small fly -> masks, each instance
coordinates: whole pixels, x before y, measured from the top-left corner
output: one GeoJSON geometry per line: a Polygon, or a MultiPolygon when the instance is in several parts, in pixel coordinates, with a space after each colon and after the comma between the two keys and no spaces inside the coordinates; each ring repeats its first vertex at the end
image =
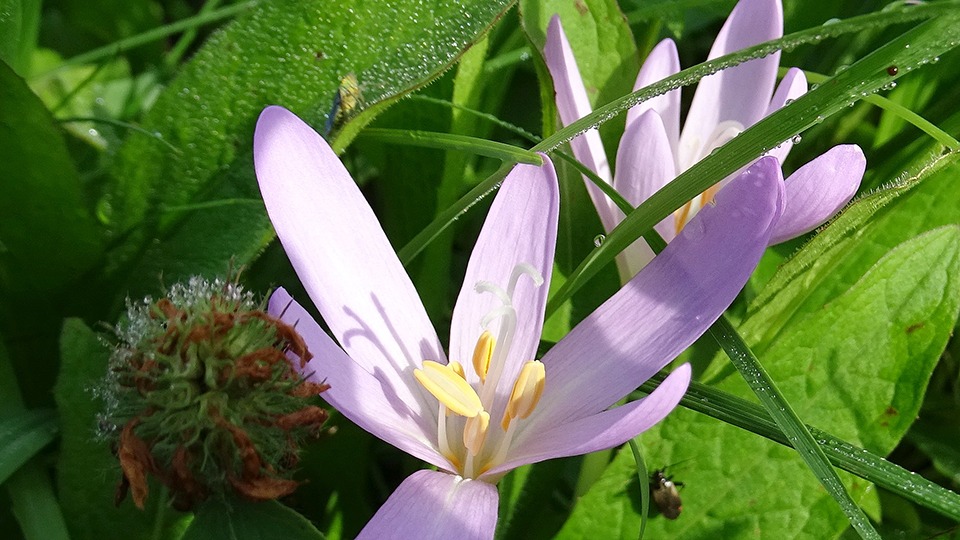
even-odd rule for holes
{"type": "Polygon", "coordinates": [[[684,485],[681,482],[672,482],[672,476],[665,476],[665,469],[658,469],[653,472],[650,479],[651,491],[653,500],[662,515],[668,519],[672,520],[677,519],[682,510],[682,502],[677,488],[684,485]]]}
{"type": "Polygon", "coordinates": [[[334,128],[338,127],[351,115],[356,112],[362,101],[362,95],[357,77],[354,73],[349,73],[341,79],[340,85],[334,95],[332,106],[327,116],[324,132],[325,137],[328,137],[334,128]]]}

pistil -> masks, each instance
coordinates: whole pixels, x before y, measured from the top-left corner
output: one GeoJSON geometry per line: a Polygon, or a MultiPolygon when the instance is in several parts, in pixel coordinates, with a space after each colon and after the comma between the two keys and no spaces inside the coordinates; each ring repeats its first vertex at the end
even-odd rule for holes
{"type": "Polygon", "coordinates": [[[470,384],[466,379],[462,365],[455,361],[445,365],[430,361],[424,361],[421,369],[414,369],[415,378],[439,401],[438,424],[438,448],[450,461],[455,470],[466,478],[476,478],[505,459],[517,424],[514,420],[528,418],[539,402],[545,379],[545,369],[540,361],[529,361],[522,368],[515,381],[510,395],[498,397],[496,391],[510,353],[517,322],[517,314],[513,304],[513,299],[520,277],[527,274],[538,287],[544,280],[533,266],[519,263],[512,273],[505,289],[486,281],[477,282],[476,291],[491,293],[500,300],[500,305],[490,310],[480,322],[482,330],[473,352],[472,365],[479,378],[478,387],[470,384]],[[490,415],[491,410],[504,411],[501,421],[491,432],[490,415]],[[458,440],[448,440],[448,430],[462,430],[462,448],[458,440]],[[496,335],[487,328],[498,320],[496,335]]]}

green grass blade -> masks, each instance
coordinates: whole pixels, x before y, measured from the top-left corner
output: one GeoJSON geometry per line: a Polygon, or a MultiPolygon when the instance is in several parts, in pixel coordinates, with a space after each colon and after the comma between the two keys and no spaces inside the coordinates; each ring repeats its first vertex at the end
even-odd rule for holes
{"type": "MultiPolygon", "coordinates": [[[[951,151],[960,148],[960,141],[958,141],[949,134],[925,118],[908,108],[896,102],[879,95],[865,96],[864,101],[895,114],[922,131],[951,151]]],[[[805,71],[808,82],[812,84],[820,84],[829,79],[826,75],[805,71]]]]}
{"type": "Polygon", "coordinates": [[[638,533],[638,540],[642,540],[644,534],[649,513],[650,491],[650,475],[646,467],[644,458],[640,447],[636,439],[632,439],[628,442],[637,466],[637,472],[639,484],[640,496],[640,506],[641,524],[638,533]]]}
{"type": "Polygon", "coordinates": [[[211,12],[203,13],[138,34],[95,49],[70,58],[51,70],[37,74],[35,78],[42,77],[68,67],[97,62],[151,42],[163,39],[172,35],[231,17],[243,12],[257,4],[256,0],[231,5],[211,12]]]}
{"type": "MultiPolygon", "coordinates": [[[[37,460],[31,460],[20,467],[11,475],[5,484],[11,503],[13,513],[20,525],[25,540],[65,540],[69,538],[65,521],[47,471],[37,460]]],[[[0,410],[6,415],[24,415],[23,403],[15,373],[4,342],[0,339],[0,410]]]]}
{"type": "Polygon", "coordinates": [[[398,257],[402,264],[406,265],[435,238],[444,231],[446,227],[467,211],[484,197],[494,191],[513,167],[513,163],[505,163],[494,173],[479,183],[453,205],[441,212],[439,216],[398,251],[398,257]]]}
{"type": "Polygon", "coordinates": [[[528,150],[507,144],[480,138],[463,135],[447,133],[381,128],[368,128],[361,132],[358,138],[370,139],[393,144],[407,145],[446,150],[457,150],[498,159],[505,162],[541,165],[542,159],[539,154],[528,150]]]}
{"type": "Polygon", "coordinates": [[[48,444],[53,441],[58,430],[58,422],[55,412],[50,410],[19,411],[8,411],[0,421],[0,469],[0,484],[4,483],[14,472],[30,460],[34,455],[48,444]]]}
{"type": "Polygon", "coordinates": [[[790,442],[826,489],[834,498],[862,538],[874,538],[879,540],[880,536],[873,528],[863,511],[850,497],[823,450],[783,396],[772,379],[727,319],[723,315],[709,330],[727,354],[732,362],[790,442]]]}

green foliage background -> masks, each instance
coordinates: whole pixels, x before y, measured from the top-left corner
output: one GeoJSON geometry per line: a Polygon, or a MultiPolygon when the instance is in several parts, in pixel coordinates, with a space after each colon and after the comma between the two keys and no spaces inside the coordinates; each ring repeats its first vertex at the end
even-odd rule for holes
{"type": "MultiPolygon", "coordinates": [[[[336,433],[312,445],[302,464],[303,487],[283,504],[204,508],[195,518],[171,510],[157,494],[144,512],[112,502],[120,467],[95,435],[98,398],[91,390],[103,375],[109,351],[100,334],[119,317],[126,299],[160,294],[165,286],[193,275],[215,277],[241,265],[246,286],[264,293],[277,284],[306,299],[266,217],[252,168],[252,129],[263,106],[282,104],[322,131],[341,79],[352,72],[360,83],[364,101],[329,136],[400,252],[437,328],[444,329],[487,203],[473,195],[497,184],[500,160],[450,147],[442,133],[484,138],[528,149],[564,151],[577,126],[560,129],[541,49],[548,18],[559,12],[594,106],[617,114],[652,92],[629,94],[643,57],[662,37],[676,38],[685,72],[676,77],[687,104],[713,38],[734,3],[726,0],[331,1],[249,2],[0,0],[0,483],[0,538],[353,537],[400,481],[422,465],[335,415],[336,433]],[[385,133],[434,132],[430,146],[398,144],[385,133]]],[[[919,5],[818,1],[786,4],[782,64],[831,78],[680,176],[666,195],[632,213],[627,225],[596,246],[601,228],[577,170],[552,154],[561,177],[561,223],[545,349],[618,288],[612,257],[679,204],[788,137],[801,136],[784,166],[788,173],[837,143],[858,143],[867,154],[868,172],[857,199],[825,228],[770,251],[727,316],[802,421],[864,451],[867,474],[840,473],[843,484],[881,534],[896,537],[956,536],[960,511],[960,343],[954,336],[960,304],[960,172],[955,139],[960,133],[960,4],[948,0],[919,5]],[[888,476],[874,460],[886,456],[903,470],[888,476]],[[891,489],[907,480],[931,492],[891,489]]],[[[649,469],[667,467],[683,484],[684,513],[675,521],[643,512],[646,483],[630,450],[522,467],[502,480],[499,538],[634,538],[642,527],[649,538],[833,538],[852,535],[851,521],[797,451],[756,435],[771,420],[750,407],[730,407],[749,427],[745,430],[683,407],[639,439],[649,469]]],[[[708,334],[680,357],[693,363],[701,384],[755,402],[755,393],[708,334]]],[[[601,133],[612,162],[625,116],[601,112],[581,125],[602,120],[601,133]]]]}

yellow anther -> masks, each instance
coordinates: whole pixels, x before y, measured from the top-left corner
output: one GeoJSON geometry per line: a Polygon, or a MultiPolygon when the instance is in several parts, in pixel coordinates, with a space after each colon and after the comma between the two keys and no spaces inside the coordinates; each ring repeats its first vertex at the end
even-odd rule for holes
{"type": "Polygon", "coordinates": [[[457,375],[464,379],[466,379],[465,371],[464,371],[463,367],[460,363],[455,361],[451,361],[448,365],[457,375]]]}
{"type": "Polygon", "coordinates": [[[674,222],[676,234],[679,234],[690,220],[695,216],[697,212],[708,204],[715,205],[715,197],[720,188],[720,183],[713,185],[696,197],[688,202],[674,213],[674,222]]]}
{"type": "Polygon", "coordinates": [[[720,183],[717,183],[708,188],[700,195],[701,199],[701,208],[706,206],[707,204],[716,205],[715,199],[716,195],[719,191],[721,186],[720,183]]]}
{"type": "Polygon", "coordinates": [[[481,381],[484,382],[489,369],[491,359],[495,343],[495,339],[489,331],[484,331],[478,340],[473,355],[473,366],[481,381]]]}
{"type": "Polygon", "coordinates": [[[545,381],[545,368],[541,361],[529,361],[524,365],[519,374],[514,385],[502,422],[503,430],[507,430],[513,418],[527,418],[536,407],[542,395],[545,381]]]}
{"type": "Polygon", "coordinates": [[[474,456],[478,454],[484,443],[489,425],[490,417],[486,411],[482,411],[474,417],[468,418],[464,426],[463,435],[463,442],[469,453],[474,456]]]}
{"type": "Polygon", "coordinates": [[[674,227],[676,234],[680,233],[686,224],[687,221],[690,217],[692,205],[692,201],[688,201],[679,209],[674,212],[674,227]]]}
{"type": "Polygon", "coordinates": [[[475,416],[483,411],[481,401],[475,390],[468,384],[464,378],[456,373],[450,366],[431,361],[424,361],[422,369],[415,369],[414,374],[418,381],[433,395],[452,412],[469,418],[475,416]]]}
{"type": "MultiPolygon", "coordinates": [[[[462,365],[458,362],[454,361],[448,362],[448,367],[461,378],[466,379],[465,372],[462,365]]],[[[456,414],[449,409],[450,408],[445,408],[445,416],[450,416],[456,414]]]]}

